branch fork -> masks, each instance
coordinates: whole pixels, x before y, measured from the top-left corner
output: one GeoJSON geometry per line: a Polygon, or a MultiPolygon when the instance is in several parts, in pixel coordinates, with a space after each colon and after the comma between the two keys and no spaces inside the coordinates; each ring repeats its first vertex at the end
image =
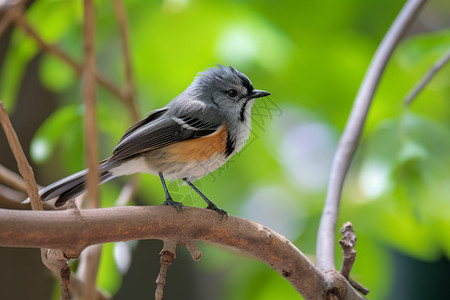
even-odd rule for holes
{"type": "Polygon", "coordinates": [[[176,257],[176,249],[178,245],[185,246],[188,250],[195,261],[198,261],[202,255],[201,251],[196,244],[194,240],[181,241],[174,239],[164,241],[164,246],[160,253],[160,263],[161,265],[160,272],[156,280],[157,287],[155,293],[155,300],[161,300],[163,297],[163,289],[166,282],[167,271],[170,266],[172,262],[176,257]]]}

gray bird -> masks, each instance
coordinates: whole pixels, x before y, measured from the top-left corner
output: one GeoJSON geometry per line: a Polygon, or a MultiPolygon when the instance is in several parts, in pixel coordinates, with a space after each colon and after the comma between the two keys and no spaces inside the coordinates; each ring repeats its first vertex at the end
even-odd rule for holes
{"type": "MultiPolygon", "coordinates": [[[[200,73],[184,91],[165,106],[149,113],[146,117],[132,125],[124,134],[115,148],[111,157],[102,161],[99,166],[100,184],[121,175],[128,175],[139,172],[159,175],[165,192],[165,205],[174,206],[178,211],[184,208],[182,203],[173,201],[168,191],[164,178],[172,180],[181,179],[190,186],[206,201],[208,209],[215,210],[224,216],[227,212],[219,208],[197,189],[192,182],[218,169],[233,155],[241,150],[248,138],[251,128],[251,109],[256,98],[268,96],[270,92],[255,90],[248,77],[233,67],[217,66],[200,73]]],[[[58,181],[42,189],[39,193],[41,200],[45,201],[56,198],[55,206],[62,206],[69,200],[85,192],[87,170],[83,170],[58,181]]],[[[29,198],[23,202],[29,202],[29,198]]]]}

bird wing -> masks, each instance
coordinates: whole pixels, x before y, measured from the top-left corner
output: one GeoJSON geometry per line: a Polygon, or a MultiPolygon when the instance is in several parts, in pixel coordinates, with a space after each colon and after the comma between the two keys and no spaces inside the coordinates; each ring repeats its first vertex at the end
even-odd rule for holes
{"type": "Polygon", "coordinates": [[[168,114],[168,108],[163,108],[153,112],[145,118],[132,125],[125,133],[118,144],[113,151],[113,155],[109,160],[123,159],[144,152],[157,149],[179,142],[187,140],[206,136],[214,133],[221,128],[222,124],[220,123],[211,124],[203,121],[198,117],[203,111],[190,111],[188,117],[186,114],[178,116],[168,114]]]}

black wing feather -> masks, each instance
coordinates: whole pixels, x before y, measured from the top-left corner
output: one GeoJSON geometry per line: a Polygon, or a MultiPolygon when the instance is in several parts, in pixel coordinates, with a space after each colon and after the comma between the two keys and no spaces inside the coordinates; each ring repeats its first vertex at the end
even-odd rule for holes
{"type": "Polygon", "coordinates": [[[220,128],[222,124],[208,124],[203,122],[197,118],[192,117],[178,118],[168,117],[166,119],[156,118],[149,121],[145,119],[137,123],[130,128],[113,151],[113,155],[110,160],[115,160],[127,158],[143,152],[154,150],[179,142],[187,140],[206,136],[215,132],[220,128]],[[183,124],[180,124],[180,119],[183,124]]]}
{"type": "Polygon", "coordinates": [[[157,119],[165,113],[166,113],[168,109],[167,107],[163,107],[163,108],[152,111],[149,115],[135,123],[129,128],[127,130],[121,138],[119,142],[119,143],[127,137],[133,132],[140,127],[141,127],[157,119]]]}

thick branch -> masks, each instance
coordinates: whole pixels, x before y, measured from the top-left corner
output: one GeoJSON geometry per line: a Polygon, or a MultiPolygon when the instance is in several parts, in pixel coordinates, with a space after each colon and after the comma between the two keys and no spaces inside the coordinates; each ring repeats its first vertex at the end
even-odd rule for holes
{"type": "Polygon", "coordinates": [[[343,184],[346,175],[351,161],[359,141],[362,131],[374,94],[386,65],[393,51],[403,35],[410,26],[426,0],[409,0],[405,5],[389,29],[378,48],[371,63],[359,90],[350,115],[341,138],[333,160],[328,188],[328,192],[319,227],[316,249],[317,266],[322,270],[335,270],[335,233],[343,184]]]}
{"type": "MultiPolygon", "coordinates": [[[[235,248],[249,254],[273,268],[285,278],[307,299],[317,299],[317,295],[324,295],[328,291],[336,288],[335,276],[330,276],[319,271],[310,260],[289,241],[275,232],[261,225],[251,221],[232,216],[222,220],[215,212],[203,209],[186,207],[183,213],[177,213],[172,207],[160,206],[146,206],[144,207],[122,207],[82,210],[46,211],[38,212],[32,211],[0,210],[0,246],[19,247],[43,247],[57,249],[67,249],[72,247],[75,253],[92,244],[142,239],[153,239],[185,241],[186,246],[193,240],[199,240],[206,241],[235,248]]],[[[345,294],[351,295],[347,299],[364,299],[347,285],[345,294]]]]}

